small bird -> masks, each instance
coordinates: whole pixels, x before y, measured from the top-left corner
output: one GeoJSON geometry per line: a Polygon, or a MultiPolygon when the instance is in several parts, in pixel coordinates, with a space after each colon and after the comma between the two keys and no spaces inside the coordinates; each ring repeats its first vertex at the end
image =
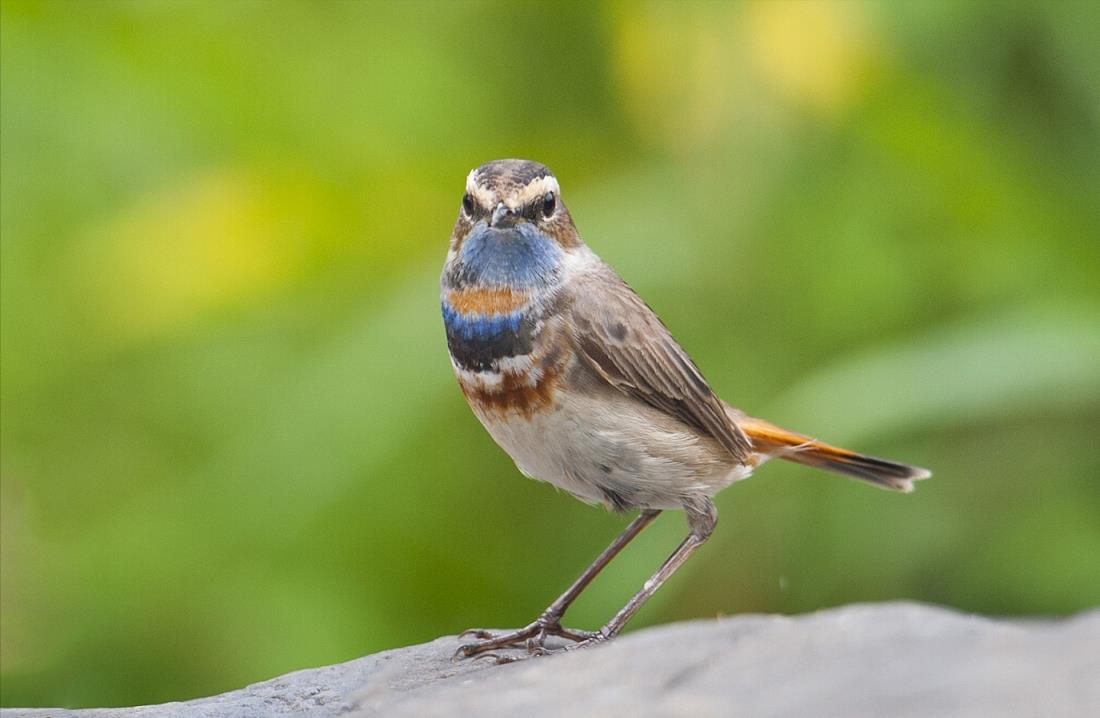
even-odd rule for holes
{"type": "Polygon", "coordinates": [[[465,632],[480,640],[460,646],[456,658],[486,654],[506,661],[494,651],[525,646],[532,655],[550,652],[545,640],[553,635],[573,642],[568,649],[603,642],[617,635],[646,601],[712,534],[718,517],[712,497],[732,483],[746,478],[763,462],[776,457],[854,477],[885,489],[910,492],[914,481],[931,476],[927,470],[844,450],[752,417],[719,399],[696,365],[649,306],[583,242],[562,199],[558,181],[546,166],[532,161],[509,159],[489,162],[470,172],[441,278],[442,311],[452,365],[461,388],[475,415],[524,475],[550,483],[584,501],[622,512],[637,509],[641,512],[569,588],[526,628],[496,636],[481,629],[465,632]],[[625,606],[598,632],[565,629],[560,621],[568,607],[615,556],[665,509],[683,509],[689,528],[688,536],[625,606]]]}

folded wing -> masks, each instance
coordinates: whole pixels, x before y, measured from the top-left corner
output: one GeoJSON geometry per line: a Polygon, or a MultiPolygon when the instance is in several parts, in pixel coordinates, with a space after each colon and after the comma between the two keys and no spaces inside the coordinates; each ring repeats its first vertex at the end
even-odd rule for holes
{"type": "Polygon", "coordinates": [[[745,434],[728,416],[722,401],[717,397],[692,360],[678,344],[651,308],[610,268],[604,266],[575,280],[571,313],[575,328],[574,341],[578,355],[591,366],[598,375],[615,388],[679,419],[715,438],[738,463],[747,463],[753,451],[752,444],[745,434]]]}

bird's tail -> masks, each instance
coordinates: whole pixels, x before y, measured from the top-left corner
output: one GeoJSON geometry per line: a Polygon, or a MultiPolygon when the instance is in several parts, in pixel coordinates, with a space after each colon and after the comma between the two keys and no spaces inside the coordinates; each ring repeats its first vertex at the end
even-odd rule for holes
{"type": "Polygon", "coordinates": [[[739,415],[737,423],[751,439],[756,451],[769,457],[776,457],[846,475],[874,484],[882,488],[906,492],[913,491],[913,481],[929,478],[932,473],[926,469],[903,464],[858,453],[829,445],[812,438],[792,432],[756,418],[739,415]]]}

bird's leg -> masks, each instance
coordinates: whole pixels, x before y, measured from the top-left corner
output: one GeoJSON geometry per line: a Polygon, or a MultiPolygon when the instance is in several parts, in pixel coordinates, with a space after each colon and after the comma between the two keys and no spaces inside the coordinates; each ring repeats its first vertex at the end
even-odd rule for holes
{"type": "Polygon", "coordinates": [[[561,624],[561,619],[568,608],[603,569],[647,526],[658,516],[660,510],[646,509],[641,512],[626,528],[595,560],[567,590],[560,596],[532,623],[520,630],[498,636],[494,636],[487,631],[477,629],[464,632],[459,638],[469,635],[485,640],[460,646],[455,655],[456,658],[473,656],[497,649],[526,644],[531,653],[543,652],[543,642],[547,636],[558,636],[574,641],[587,641],[598,635],[590,632],[565,629],[561,624]]]}
{"type": "Polygon", "coordinates": [[[569,647],[571,649],[603,642],[617,635],[642,606],[695,551],[710,537],[717,522],[717,511],[713,503],[708,499],[704,499],[703,503],[685,507],[690,529],[688,536],[642,587],[642,588],[601,630],[590,637],[569,647]]]}
{"type": "Polygon", "coordinates": [[[560,621],[566,611],[598,574],[645,528],[659,515],[660,510],[644,510],[626,528],[597,558],[567,590],[544,611],[539,620],[549,625],[557,625],[560,629],[560,621]]]}

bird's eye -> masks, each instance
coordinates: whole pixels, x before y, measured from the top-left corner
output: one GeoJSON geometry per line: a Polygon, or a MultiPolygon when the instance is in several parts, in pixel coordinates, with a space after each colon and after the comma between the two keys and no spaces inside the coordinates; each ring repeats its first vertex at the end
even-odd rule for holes
{"type": "Polygon", "coordinates": [[[549,192],[543,197],[541,209],[543,216],[548,218],[553,214],[556,208],[556,198],[554,192],[549,192]]]}
{"type": "Polygon", "coordinates": [[[462,207],[465,214],[469,216],[472,216],[474,208],[474,203],[472,197],[469,193],[466,193],[463,198],[462,203],[462,207]]]}

